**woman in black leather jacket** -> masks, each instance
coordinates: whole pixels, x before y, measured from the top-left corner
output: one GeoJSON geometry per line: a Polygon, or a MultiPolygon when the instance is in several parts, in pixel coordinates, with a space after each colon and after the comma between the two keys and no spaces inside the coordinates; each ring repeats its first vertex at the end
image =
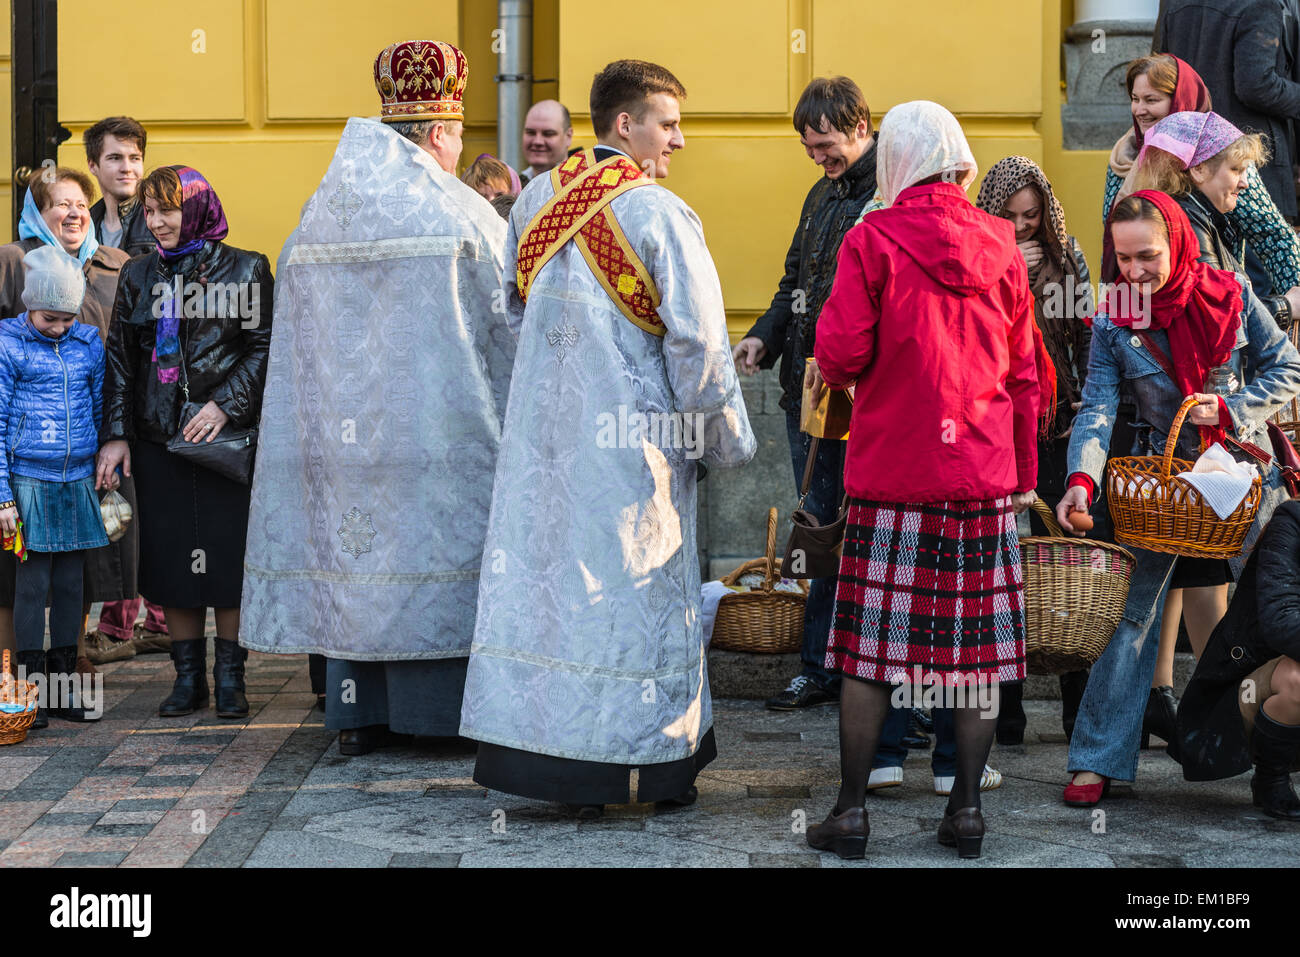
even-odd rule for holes
{"type": "Polygon", "coordinates": [[[1290,783],[1289,772],[1300,768],[1300,501],[1291,500],[1278,508],[1246,565],[1227,614],[1212,635],[1185,692],[1178,718],[1179,749],[1185,779],[1193,781],[1219,779],[1239,774],[1255,765],[1252,789],[1254,804],[1270,816],[1300,822],[1300,801],[1290,783]]]}
{"type": "Polygon", "coordinates": [[[199,172],[187,167],[164,167],[151,172],[139,186],[147,222],[159,245],[155,252],[131,260],[122,270],[109,332],[104,390],[104,421],[97,469],[99,482],[105,485],[116,468],[135,476],[139,499],[141,594],[165,608],[177,678],[172,693],[160,706],[161,716],[185,715],[207,705],[205,613],[212,606],[216,620],[214,683],[218,716],[241,717],[249,714],[244,685],[245,650],[238,645],[239,613],[250,488],[166,449],[178,434],[194,446],[258,424],[269,351],[273,295],[271,270],[266,256],[225,245],[226,219],[216,194],[199,172]],[[202,407],[181,421],[182,404],[188,400],[202,407]]]}
{"type": "MultiPolygon", "coordinates": [[[[1199,260],[1214,268],[1244,273],[1245,240],[1227,215],[1237,209],[1245,190],[1250,166],[1264,163],[1265,151],[1259,136],[1248,136],[1214,112],[1183,112],[1168,115],[1149,130],[1135,173],[1135,187],[1161,190],[1174,197],[1188,217],[1200,247],[1199,260]]],[[[1193,651],[1198,657],[1210,634],[1228,608],[1227,585],[1231,575],[1224,561],[1181,558],[1175,569],[1164,611],[1156,678],[1144,730],[1152,730],[1168,742],[1178,704],[1172,689],[1173,660],[1180,619],[1186,624],[1193,651]]],[[[1203,391],[1227,395],[1246,385],[1246,369],[1217,369],[1203,391]]],[[[1291,323],[1292,299],[1300,299],[1295,290],[1287,294],[1259,297],[1284,331],[1291,323]]]]}

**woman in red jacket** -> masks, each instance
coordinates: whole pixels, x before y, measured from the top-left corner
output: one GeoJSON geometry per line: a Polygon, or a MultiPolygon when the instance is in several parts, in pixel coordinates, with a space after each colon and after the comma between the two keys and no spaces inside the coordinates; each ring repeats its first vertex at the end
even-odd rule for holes
{"type": "Polygon", "coordinates": [[[962,857],[978,857],[984,829],[980,808],[980,780],[995,729],[998,682],[1025,678],[1023,587],[1015,515],[1032,503],[1037,471],[1038,412],[1055,404],[1040,398],[1040,377],[1054,392],[1055,374],[1034,325],[1032,296],[1011,223],[974,209],[964,192],[976,176],[976,164],[956,119],[940,105],[920,100],[891,109],[882,123],[878,148],[878,182],[886,205],[845,235],[833,288],[819,319],[814,352],[820,378],[833,387],[857,386],[844,477],[850,500],[827,668],[843,673],[840,727],[842,782],[838,802],[824,823],[808,829],[809,845],[847,857],[863,857],[869,828],[863,806],[872,755],[889,708],[911,704],[906,684],[942,684],[946,705],[956,708],[957,775],[938,835],[940,843],[958,848],[962,857]]]}

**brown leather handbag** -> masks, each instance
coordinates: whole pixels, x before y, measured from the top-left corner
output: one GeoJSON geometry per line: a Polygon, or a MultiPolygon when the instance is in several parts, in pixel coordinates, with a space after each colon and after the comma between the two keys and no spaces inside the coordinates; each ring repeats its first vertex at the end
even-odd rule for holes
{"type": "Polygon", "coordinates": [[[847,517],[848,497],[847,492],[835,521],[823,526],[816,516],[804,509],[803,505],[809,490],[820,439],[814,436],[811,440],[797,508],[791,515],[792,531],[787,544],[781,568],[782,577],[790,579],[811,579],[838,575],[847,517]]]}

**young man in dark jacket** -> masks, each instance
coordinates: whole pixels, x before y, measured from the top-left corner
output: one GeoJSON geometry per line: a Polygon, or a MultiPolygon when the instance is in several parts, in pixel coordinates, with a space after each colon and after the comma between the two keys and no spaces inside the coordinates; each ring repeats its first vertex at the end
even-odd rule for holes
{"type": "Polygon", "coordinates": [[[1217,112],[1244,131],[1265,134],[1272,157],[1259,173],[1280,212],[1293,223],[1297,216],[1297,198],[1292,166],[1294,159],[1291,125],[1300,119],[1300,83],[1293,78],[1294,63],[1288,62],[1283,0],[1167,0],[1162,5],[1153,40],[1153,52],[1174,54],[1187,62],[1203,77],[1217,112]]]}
{"type": "MultiPolygon", "coordinates": [[[[796,484],[801,480],[809,452],[810,436],[800,431],[800,412],[806,359],[812,357],[817,317],[831,290],[840,242],[851,227],[860,219],[876,192],[875,138],[869,108],[859,87],[847,77],[816,78],[802,93],[792,117],[807,154],[825,173],[808,193],[785,263],[785,272],[770,306],[733,350],[738,369],[745,374],[772,367],[780,359],[781,407],[785,409],[796,484]]],[[[769,709],[790,710],[837,700],[840,676],[827,673],[824,662],[834,604],[835,576],[813,579],[806,604],[801,672],[780,695],[768,701],[769,709]]],[[[825,524],[835,520],[843,495],[844,441],[821,440],[804,508],[825,524]]],[[[812,386],[820,386],[820,377],[814,372],[812,386]]]]}
{"type": "Polygon", "coordinates": [[[122,249],[132,257],[152,252],[157,244],[149,231],[135,193],[143,175],[143,164],[147,135],[143,126],[130,117],[118,116],[104,119],[87,129],[83,138],[90,172],[97,181],[103,197],[91,207],[90,213],[97,241],[104,245],[122,249]]]}
{"type": "MultiPolygon", "coordinates": [[[[89,169],[99,185],[102,196],[89,210],[96,240],[103,246],[119,248],[132,257],[152,253],[157,243],[147,227],[137,192],[142,176],[147,134],[142,125],[130,117],[117,116],[103,119],[87,129],[83,137],[89,169]]],[[[87,636],[87,656],[93,664],[101,664],[147,652],[170,652],[170,640],[161,607],[146,601],[147,616],[138,636],[134,624],[143,599],[138,597],[104,603],[97,629],[87,636]]]]}

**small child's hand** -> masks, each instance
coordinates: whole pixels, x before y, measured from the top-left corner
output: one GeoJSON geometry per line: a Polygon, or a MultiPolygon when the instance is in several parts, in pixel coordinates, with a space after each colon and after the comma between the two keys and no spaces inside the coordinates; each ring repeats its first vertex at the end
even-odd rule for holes
{"type": "Polygon", "coordinates": [[[11,506],[0,510],[0,531],[6,537],[10,537],[15,533],[19,516],[16,507],[11,506]]]}

